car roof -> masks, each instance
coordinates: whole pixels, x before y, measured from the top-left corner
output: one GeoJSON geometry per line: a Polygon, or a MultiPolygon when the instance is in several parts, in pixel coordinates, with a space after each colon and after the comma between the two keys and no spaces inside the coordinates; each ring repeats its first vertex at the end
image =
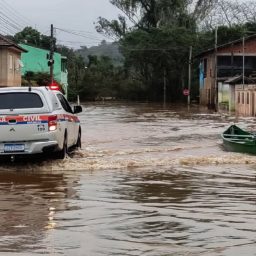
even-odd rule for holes
{"type": "Polygon", "coordinates": [[[29,91],[27,92],[31,91],[32,92],[33,90],[38,91],[38,90],[41,91],[45,91],[45,90],[49,91],[48,88],[44,87],[31,87],[27,86],[25,87],[4,87],[0,88],[0,92],[15,92],[20,91],[24,92],[29,91]]]}
{"type": "Polygon", "coordinates": [[[0,88],[0,93],[12,93],[25,92],[32,93],[34,92],[38,94],[41,94],[41,98],[43,96],[47,104],[51,110],[52,111],[59,108],[60,104],[59,105],[57,98],[54,96],[57,94],[61,94],[61,92],[57,91],[50,90],[48,87],[42,87],[44,86],[38,87],[31,87],[27,86],[25,87],[21,86],[23,87],[6,87],[0,88]]]}

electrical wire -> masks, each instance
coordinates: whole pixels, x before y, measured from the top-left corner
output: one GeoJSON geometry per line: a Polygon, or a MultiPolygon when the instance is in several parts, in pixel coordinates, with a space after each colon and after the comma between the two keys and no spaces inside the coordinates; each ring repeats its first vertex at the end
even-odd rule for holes
{"type": "Polygon", "coordinates": [[[98,41],[102,41],[103,40],[97,37],[93,37],[85,35],[84,34],[75,32],[71,30],[68,30],[60,28],[55,27],[55,29],[56,29],[63,32],[78,36],[83,37],[87,39],[98,40],[98,41]]]}
{"type": "Polygon", "coordinates": [[[27,26],[32,23],[32,21],[28,19],[28,18],[21,14],[16,10],[9,4],[4,0],[0,0],[1,1],[0,3],[1,9],[5,11],[5,12],[10,14],[11,17],[20,23],[24,24],[23,25],[23,26],[27,26]]]}

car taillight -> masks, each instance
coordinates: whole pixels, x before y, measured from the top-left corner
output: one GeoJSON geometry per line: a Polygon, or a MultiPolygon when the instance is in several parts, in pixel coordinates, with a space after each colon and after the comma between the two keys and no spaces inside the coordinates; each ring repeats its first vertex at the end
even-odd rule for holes
{"type": "Polygon", "coordinates": [[[53,116],[49,116],[48,119],[48,130],[51,131],[55,131],[57,128],[57,115],[51,115],[53,116]]]}

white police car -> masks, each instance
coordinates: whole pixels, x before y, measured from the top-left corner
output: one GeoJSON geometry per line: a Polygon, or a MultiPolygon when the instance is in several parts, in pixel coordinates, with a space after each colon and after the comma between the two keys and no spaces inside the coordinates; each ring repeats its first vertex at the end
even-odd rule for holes
{"type": "Polygon", "coordinates": [[[73,110],[61,92],[48,87],[10,87],[0,89],[0,156],[8,155],[13,157],[19,155],[45,153],[54,153],[59,158],[65,158],[69,148],[74,146],[81,147],[81,128],[79,119],[75,114],[82,111],[81,106],[74,106],[73,110]]]}

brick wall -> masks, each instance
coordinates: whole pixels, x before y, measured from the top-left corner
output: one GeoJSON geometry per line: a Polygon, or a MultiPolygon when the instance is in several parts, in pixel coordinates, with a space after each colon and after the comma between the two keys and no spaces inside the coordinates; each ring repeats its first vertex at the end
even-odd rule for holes
{"type": "MultiPolygon", "coordinates": [[[[235,54],[243,53],[243,46],[242,41],[233,45],[229,45],[225,47],[218,49],[218,54],[225,53],[229,53],[233,52],[235,54]]],[[[255,54],[256,56],[256,38],[254,38],[245,41],[245,54],[255,54]]]]}

